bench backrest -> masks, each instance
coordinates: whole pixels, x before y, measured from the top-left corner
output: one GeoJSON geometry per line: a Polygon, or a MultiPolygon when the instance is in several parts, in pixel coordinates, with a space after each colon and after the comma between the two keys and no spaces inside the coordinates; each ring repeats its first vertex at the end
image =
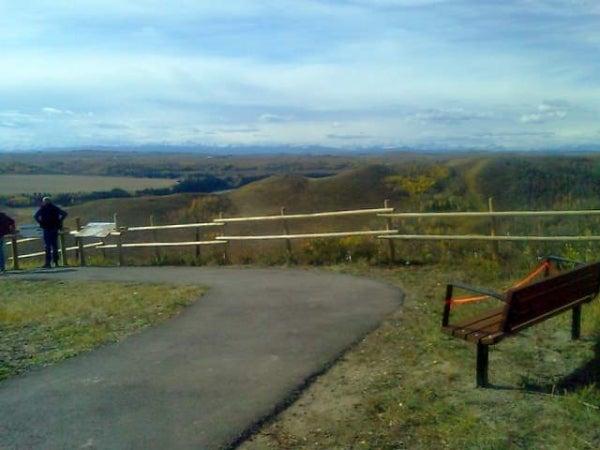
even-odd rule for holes
{"type": "Polygon", "coordinates": [[[505,332],[513,332],[542,321],[564,310],[595,297],[600,289],[600,262],[581,266],[567,272],[561,273],[523,287],[509,290],[507,294],[507,303],[505,308],[503,330],[505,332]]]}

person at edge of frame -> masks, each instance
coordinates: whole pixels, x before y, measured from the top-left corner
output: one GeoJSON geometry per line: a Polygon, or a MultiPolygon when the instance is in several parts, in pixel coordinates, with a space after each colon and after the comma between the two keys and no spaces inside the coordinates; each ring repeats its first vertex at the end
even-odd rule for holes
{"type": "Polygon", "coordinates": [[[5,266],[4,243],[4,236],[11,234],[15,232],[15,221],[10,217],[4,213],[0,212],[0,274],[4,273],[6,268],[5,266]]]}
{"type": "Polygon", "coordinates": [[[43,197],[41,206],[33,217],[43,230],[43,236],[45,248],[45,261],[44,268],[51,268],[51,261],[57,268],[59,259],[58,244],[58,233],[62,228],[64,220],[68,214],[53,203],[50,197],[43,197]]]}

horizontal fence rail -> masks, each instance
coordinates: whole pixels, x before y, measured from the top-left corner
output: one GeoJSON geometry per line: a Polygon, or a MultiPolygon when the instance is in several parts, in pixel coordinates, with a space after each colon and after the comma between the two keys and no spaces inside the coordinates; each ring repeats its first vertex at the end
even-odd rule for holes
{"type": "Polygon", "coordinates": [[[389,242],[391,258],[393,261],[394,242],[399,240],[406,241],[486,241],[490,243],[491,255],[496,260],[499,255],[499,242],[585,242],[600,241],[600,236],[591,235],[575,236],[558,235],[554,236],[532,235],[501,235],[497,232],[498,218],[508,218],[559,217],[570,216],[591,217],[600,215],[600,210],[568,210],[512,211],[495,211],[493,207],[493,198],[488,198],[488,211],[467,211],[459,212],[455,211],[445,212],[399,212],[378,214],[378,216],[390,221],[415,218],[420,219],[450,219],[454,218],[465,219],[489,218],[489,235],[471,234],[450,234],[446,235],[436,234],[407,234],[381,235],[377,237],[389,242]]]}
{"type": "MultiPolygon", "coordinates": [[[[36,253],[25,254],[23,255],[19,254],[18,257],[20,259],[25,259],[38,257],[45,256],[45,252],[34,252],[36,253]]],[[[100,246],[103,244],[100,242],[96,243],[91,243],[83,245],[83,248],[95,248],[100,246]]],[[[73,246],[65,248],[67,252],[80,250],[80,246],[73,246]]],[[[62,250],[59,248],[59,254],[62,254],[62,250]]],[[[7,259],[13,261],[12,256],[7,259]]]]}
{"type": "Polygon", "coordinates": [[[417,213],[403,213],[377,214],[381,217],[394,218],[461,218],[484,217],[528,217],[551,216],[577,216],[600,215],[600,210],[584,210],[570,211],[565,210],[561,211],[500,211],[478,212],[439,212],[417,213]]]}
{"type": "MultiPolygon", "coordinates": [[[[34,237],[36,238],[27,238],[17,239],[17,244],[18,244],[35,241],[43,239],[40,237],[41,238],[34,237]]],[[[11,246],[12,244],[12,240],[11,242],[10,240],[5,243],[6,246],[11,246]]],[[[10,235],[6,235],[5,238],[9,237],[10,239],[10,235]]]]}
{"type": "Polygon", "coordinates": [[[408,240],[443,240],[486,241],[600,241],[600,236],[522,236],[498,235],[494,236],[490,235],[416,235],[403,235],[397,234],[388,236],[382,235],[377,237],[381,239],[408,240]]]}
{"type": "Polygon", "coordinates": [[[192,246],[215,245],[221,245],[227,243],[224,241],[195,241],[191,242],[163,242],[141,243],[134,243],[112,244],[108,244],[100,245],[96,248],[101,249],[114,249],[119,247],[126,248],[132,248],[155,247],[173,247],[192,246]]]}
{"type": "Polygon", "coordinates": [[[263,221],[275,221],[301,219],[308,219],[332,217],[352,216],[385,213],[390,213],[395,210],[392,208],[374,208],[372,209],[350,210],[327,212],[300,214],[285,214],[265,216],[230,218],[221,218],[215,219],[215,222],[220,223],[233,223],[240,222],[263,221]]]}
{"type": "Polygon", "coordinates": [[[179,229],[194,228],[217,227],[223,226],[225,224],[218,222],[210,222],[208,223],[197,223],[181,224],[163,225],[143,226],[133,227],[129,227],[125,230],[132,232],[139,231],[164,230],[179,229]]]}
{"type": "Polygon", "coordinates": [[[361,236],[380,235],[397,233],[397,230],[367,230],[365,231],[331,232],[325,233],[290,234],[285,235],[256,235],[234,236],[217,236],[216,239],[224,241],[262,240],[276,240],[299,239],[324,238],[339,237],[361,236]]]}

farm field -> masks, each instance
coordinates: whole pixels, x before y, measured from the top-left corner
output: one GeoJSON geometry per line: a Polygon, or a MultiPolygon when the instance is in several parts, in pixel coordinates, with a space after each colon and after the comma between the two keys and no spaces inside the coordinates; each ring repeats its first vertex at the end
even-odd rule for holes
{"type": "Polygon", "coordinates": [[[32,175],[10,174],[8,175],[0,175],[0,195],[26,194],[39,192],[53,194],[71,192],[83,192],[106,191],[118,188],[128,191],[133,191],[151,188],[166,188],[175,184],[175,180],[163,178],[114,177],[108,176],[51,175],[32,175]]]}

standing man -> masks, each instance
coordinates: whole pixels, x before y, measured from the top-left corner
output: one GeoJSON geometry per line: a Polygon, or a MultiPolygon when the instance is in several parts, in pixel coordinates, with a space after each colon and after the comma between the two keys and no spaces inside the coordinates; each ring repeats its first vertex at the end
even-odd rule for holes
{"type": "Polygon", "coordinates": [[[52,203],[49,197],[42,198],[42,204],[38,211],[35,213],[34,218],[43,230],[43,235],[45,247],[45,263],[44,268],[51,268],[51,261],[54,262],[55,267],[58,267],[58,232],[62,229],[63,221],[67,216],[67,213],[52,203]]]}
{"type": "Polygon", "coordinates": [[[15,221],[10,217],[4,213],[0,212],[0,273],[5,272],[5,267],[4,244],[4,236],[15,232],[15,221]]]}

